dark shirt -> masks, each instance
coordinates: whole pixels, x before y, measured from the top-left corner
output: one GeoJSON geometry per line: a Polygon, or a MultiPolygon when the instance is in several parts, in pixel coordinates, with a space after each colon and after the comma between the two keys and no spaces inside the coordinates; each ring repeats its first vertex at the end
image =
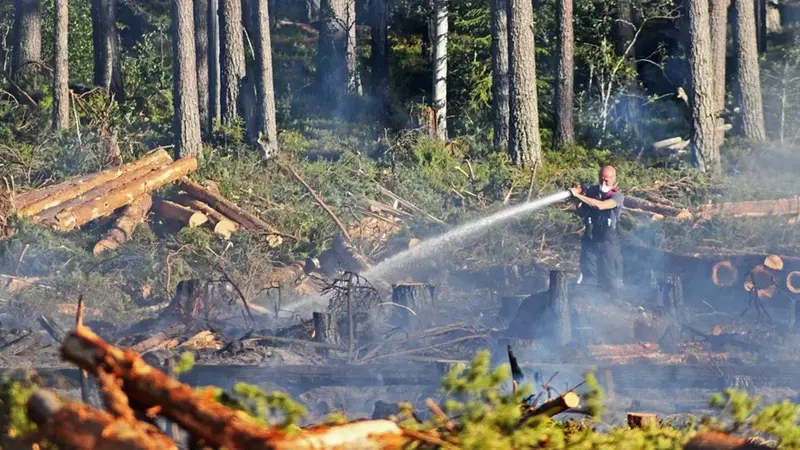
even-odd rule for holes
{"type": "Polygon", "coordinates": [[[599,210],[584,204],[581,207],[581,214],[587,227],[591,224],[593,228],[616,229],[618,220],[621,215],[624,202],[624,194],[617,189],[613,189],[605,194],[600,191],[599,185],[593,185],[583,190],[585,196],[599,200],[606,200],[611,199],[615,201],[616,207],[610,210],[599,210]]]}

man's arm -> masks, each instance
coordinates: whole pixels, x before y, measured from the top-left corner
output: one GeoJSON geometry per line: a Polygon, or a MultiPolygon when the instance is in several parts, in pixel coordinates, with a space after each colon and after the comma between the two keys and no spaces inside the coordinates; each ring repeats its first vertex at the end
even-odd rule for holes
{"type": "Polygon", "coordinates": [[[573,188],[574,189],[570,189],[574,197],[584,204],[590,207],[600,210],[605,210],[612,209],[618,206],[622,206],[617,195],[615,195],[611,198],[604,200],[599,200],[587,197],[577,192],[577,190],[573,188]]]}

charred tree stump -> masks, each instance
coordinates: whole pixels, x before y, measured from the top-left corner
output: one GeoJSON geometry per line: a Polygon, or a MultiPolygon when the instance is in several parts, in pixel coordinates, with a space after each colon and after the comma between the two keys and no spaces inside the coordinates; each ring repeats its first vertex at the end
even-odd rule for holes
{"type": "Polygon", "coordinates": [[[567,276],[565,271],[555,270],[550,271],[550,285],[549,289],[551,305],[555,313],[556,320],[555,327],[555,338],[559,345],[564,345],[568,343],[572,340],[572,336],[570,320],[570,315],[567,284],[567,276]]]}
{"type": "Polygon", "coordinates": [[[627,413],[627,423],[630,428],[646,428],[652,426],[657,427],[659,423],[658,415],[651,413],[627,413]]]}
{"type": "Polygon", "coordinates": [[[390,416],[398,414],[399,410],[397,403],[386,402],[381,400],[377,400],[374,405],[374,409],[371,417],[373,420],[382,419],[389,419],[390,416]]]}
{"type": "Polygon", "coordinates": [[[668,325],[659,342],[663,349],[667,351],[678,351],[678,342],[681,336],[681,324],[685,323],[685,310],[684,306],[682,285],[680,277],[675,276],[673,277],[668,277],[663,289],[663,307],[667,314],[668,325]]]}
{"type": "MultiPolygon", "coordinates": [[[[313,312],[314,338],[315,342],[326,343],[336,345],[341,344],[341,339],[334,320],[330,313],[317,312],[313,312]]],[[[330,350],[328,349],[319,349],[318,352],[326,357],[329,356],[330,350]]]]}
{"type": "Polygon", "coordinates": [[[393,309],[391,317],[391,321],[395,326],[414,328],[420,325],[420,315],[426,313],[431,310],[435,301],[435,286],[429,284],[419,283],[401,283],[392,285],[392,302],[396,304],[393,309]]]}
{"type": "Polygon", "coordinates": [[[530,295],[515,295],[511,296],[505,296],[501,298],[501,303],[499,312],[499,316],[507,323],[512,321],[516,314],[520,306],[523,302],[530,295]]]}

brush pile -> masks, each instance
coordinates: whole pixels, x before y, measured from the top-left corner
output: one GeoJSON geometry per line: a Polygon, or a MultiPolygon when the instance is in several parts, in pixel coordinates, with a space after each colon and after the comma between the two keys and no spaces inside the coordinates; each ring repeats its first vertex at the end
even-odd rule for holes
{"type": "Polygon", "coordinates": [[[163,149],[155,149],[136,161],[95,173],[78,176],[58,184],[26,192],[12,197],[10,212],[59,231],[65,232],[77,229],[94,220],[119,213],[113,226],[94,247],[93,254],[98,255],[107,250],[115,248],[129,239],[137,225],[145,220],[151,211],[163,219],[177,222],[189,227],[208,226],[218,235],[229,238],[232,232],[239,228],[275,234],[274,229],[257,217],[224,198],[212,183],[207,186],[196,183],[187,177],[199,167],[195,157],[186,157],[176,161],[163,149]],[[176,193],[166,198],[154,196],[153,192],[169,184],[175,184],[178,189],[176,193]]]}

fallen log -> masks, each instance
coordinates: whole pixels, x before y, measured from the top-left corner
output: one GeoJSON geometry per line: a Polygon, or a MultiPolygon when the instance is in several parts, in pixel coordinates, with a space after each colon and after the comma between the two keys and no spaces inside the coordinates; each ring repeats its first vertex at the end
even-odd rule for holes
{"type": "Polygon", "coordinates": [[[153,203],[151,194],[144,194],[136,199],[124,209],[122,213],[113,226],[93,248],[93,255],[98,256],[107,250],[113,250],[129,240],[138,224],[144,221],[153,203]]]}
{"type": "Polygon", "coordinates": [[[172,158],[165,149],[157,149],[145,155],[141,158],[133,162],[97,173],[84,175],[66,181],[46,188],[22,194],[14,199],[15,206],[18,216],[30,216],[62,204],[71,199],[78,197],[125,175],[149,167],[155,167],[172,162],[172,158]]]}
{"type": "Polygon", "coordinates": [[[765,445],[748,442],[746,439],[721,432],[712,431],[700,433],[695,436],[688,441],[683,448],[685,450],[762,450],[771,449],[772,447],[765,445]]]}
{"type": "Polygon", "coordinates": [[[525,414],[525,418],[540,416],[552,417],[573,408],[577,408],[580,403],[580,397],[574,391],[568,391],[562,395],[541,405],[533,410],[525,414]]]}
{"type": "Polygon", "coordinates": [[[91,200],[79,206],[67,209],[56,215],[54,219],[49,220],[45,223],[60,231],[68,231],[73,230],[97,218],[106,216],[118,208],[131,204],[134,200],[142,195],[147,194],[192,172],[197,169],[197,159],[193,157],[187,157],[179,160],[172,164],[154,171],[143,177],[111,191],[103,197],[91,200]]]}
{"type": "Polygon", "coordinates": [[[786,286],[789,291],[795,294],[800,294],[800,271],[792,271],[787,275],[786,282],[786,286]]]}
{"type": "Polygon", "coordinates": [[[682,213],[682,210],[668,205],[658,204],[651,201],[630,196],[625,196],[624,203],[624,207],[638,209],[670,217],[675,217],[682,213]]]}
{"type": "Polygon", "coordinates": [[[141,421],[121,420],[109,413],[100,411],[78,402],[69,402],[63,403],[53,394],[44,390],[38,390],[30,397],[27,407],[28,415],[38,426],[42,436],[62,448],[74,448],[100,450],[160,450],[177,449],[177,444],[152,425],[141,421]]]}
{"type": "Polygon", "coordinates": [[[706,205],[697,209],[695,214],[699,217],[708,220],[715,216],[756,217],[786,215],[800,215],[800,197],[771,200],[733,202],[723,203],[715,205],[706,205]]]}
{"type": "Polygon", "coordinates": [[[214,233],[228,239],[232,233],[238,229],[238,224],[228,218],[223,214],[201,201],[184,194],[180,194],[171,198],[178,204],[191,208],[204,214],[213,226],[214,233]]]}
{"type": "Polygon", "coordinates": [[[738,278],[738,271],[731,261],[726,259],[715,264],[712,268],[712,280],[715,285],[723,287],[728,287],[733,285],[738,278]]]}
{"type": "Polygon", "coordinates": [[[207,204],[246,229],[260,231],[267,231],[272,233],[276,233],[275,229],[256,216],[244,210],[220,195],[206,188],[186,177],[180,180],[179,187],[185,191],[191,196],[207,204]]]}
{"type": "Polygon", "coordinates": [[[171,201],[157,198],[153,205],[153,210],[163,218],[179,222],[191,228],[196,228],[208,222],[208,217],[204,214],[189,207],[183,206],[171,201]]]}

